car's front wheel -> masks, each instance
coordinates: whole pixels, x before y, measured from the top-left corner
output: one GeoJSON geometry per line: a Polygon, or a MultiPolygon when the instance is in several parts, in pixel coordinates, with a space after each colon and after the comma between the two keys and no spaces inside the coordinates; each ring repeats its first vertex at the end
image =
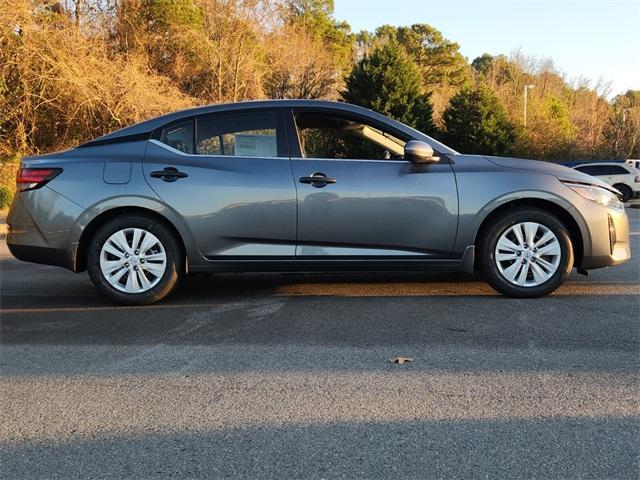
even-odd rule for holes
{"type": "Polygon", "coordinates": [[[523,298],[535,298],[551,293],[559,287],[570,274],[573,264],[573,250],[570,235],[565,225],[553,215],[545,211],[532,208],[521,208],[493,221],[483,232],[479,244],[478,261],[480,269],[487,281],[494,289],[507,296],[523,298]]]}
{"type": "Polygon", "coordinates": [[[620,192],[622,196],[621,199],[622,202],[626,202],[632,198],[633,196],[633,191],[628,185],[624,184],[615,184],[614,187],[615,188],[620,192]]]}
{"type": "Polygon", "coordinates": [[[165,226],[151,218],[141,215],[128,215],[110,220],[96,232],[88,249],[87,265],[90,277],[97,288],[110,299],[118,303],[129,305],[144,305],[156,302],[167,296],[175,287],[179,278],[179,265],[181,265],[181,255],[179,247],[173,234],[165,226]]]}

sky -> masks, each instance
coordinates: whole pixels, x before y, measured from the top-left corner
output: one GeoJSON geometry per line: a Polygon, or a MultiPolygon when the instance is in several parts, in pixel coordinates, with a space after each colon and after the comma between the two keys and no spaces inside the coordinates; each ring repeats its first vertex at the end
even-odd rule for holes
{"type": "Polygon", "coordinates": [[[416,23],[428,23],[442,32],[446,38],[459,44],[461,51],[470,61],[484,53],[508,55],[518,49],[524,54],[552,59],[556,69],[565,74],[569,82],[584,76],[593,84],[599,80],[610,82],[609,98],[630,89],[640,90],[640,0],[510,0],[334,0],[335,6],[334,17],[339,20],[346,20],[355,32],[362,30],[373,30],[382,24],[409,25],[416,23]]]}

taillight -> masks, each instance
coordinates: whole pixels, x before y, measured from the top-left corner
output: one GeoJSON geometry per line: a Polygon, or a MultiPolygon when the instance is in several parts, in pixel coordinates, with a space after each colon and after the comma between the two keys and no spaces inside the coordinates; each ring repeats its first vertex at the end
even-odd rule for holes
{"type": "Polygon", "coordinates": [[[634,179],[635,184],[636,183],[640,183],[640,176],[636,176],[634,179]]]}
{"type": "Polygon", "coordinates": [[[18,170],[16,181],[17,189],[19,191],[24,191],[37,189],[43,186],[62,172],[62,168],[23,168],[18,170]]]}

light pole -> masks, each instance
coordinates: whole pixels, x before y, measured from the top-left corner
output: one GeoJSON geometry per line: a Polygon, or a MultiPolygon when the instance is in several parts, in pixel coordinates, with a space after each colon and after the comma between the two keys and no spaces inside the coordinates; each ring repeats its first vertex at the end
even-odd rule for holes
{"type": "Polygon", "coordinates": [[[527,123],[527,117],[528,97],[528,91],[534,88],[534,84],[529,84],[531,85],[525,85],[524,88],[524,119],[523,124],[526,129],[527,123]]]}

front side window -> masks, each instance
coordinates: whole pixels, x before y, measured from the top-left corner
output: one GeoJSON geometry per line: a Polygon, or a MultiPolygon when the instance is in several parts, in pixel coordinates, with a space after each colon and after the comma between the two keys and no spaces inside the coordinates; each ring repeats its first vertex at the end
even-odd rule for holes
{"type": "Polygon", "coordinates": [[[331,159],[359,159],[378,160],[399,159],[403,157],[405,141],[377,128],[346,117],[330,116],[319,113],[308,113],[302,112],[295,115],[302,156],[306,158],[331,159]]]}
{"type": "Polygon", "coordinates": [[[597,170],[596,172],[595,167],[589,166],[586,166],[582,167],[577,167],[576,169],[579,171],[592,176],[597,175],[597,170]]]}
{"type": "Polygon", "coordinates": [[[202,155],[212,155],[254,157],[278,157],[277,144],[277,117],[275,112],[254,112],[250,113],[222,114],[198,119],[197,126],[196,153],[202,155]]]}
{"type": "Polygon", "coordinates": [[[193,119],[187,121],[175,124],[163,129],[160,138],[161,142],[184,153],[193,154],[194,152],[193,119]]]}

